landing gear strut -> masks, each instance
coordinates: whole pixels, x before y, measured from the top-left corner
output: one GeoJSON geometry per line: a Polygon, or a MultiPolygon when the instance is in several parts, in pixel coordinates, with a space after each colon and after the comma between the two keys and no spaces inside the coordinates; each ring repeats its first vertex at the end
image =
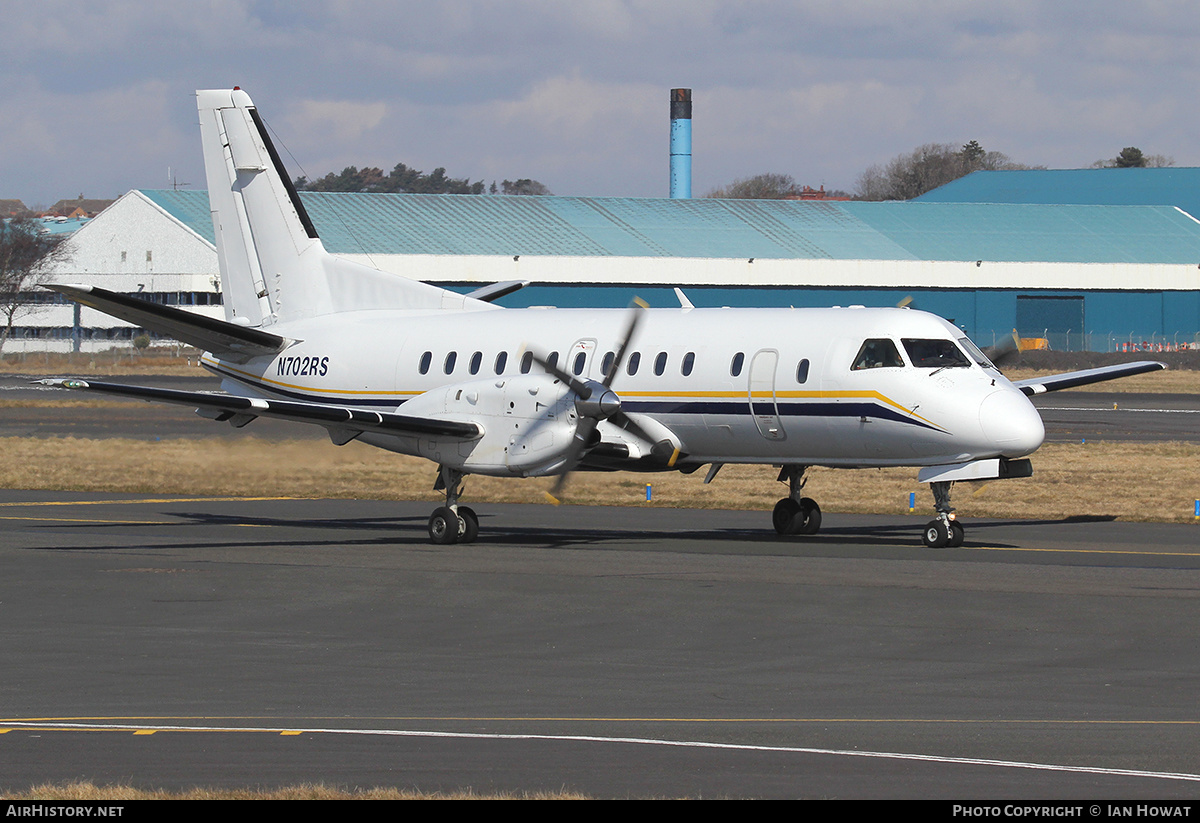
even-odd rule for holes
{"type": "Polygon", "coordinates": [[[955,512],[950,503],[952,481],[935,481],[930,484],[938,517],[926,524],[923,533],[923,541],[926,546],[931,548],[960,547],[965,539],[965,529],[956,518],[955,512]]]}
{"type": "Polygon", "coordinates": [[[478,516],[470,507],[459,505],[458,500],[461,493],[464,473],[446,466],[440,466],[438,476],[433,487],[435,491],[445,491],[447,505],[436,508],[428,520],[428,531],[431,542],[440,545],[474,542],[479,532],[478,516]]]}
{"type": "Polygon", "coordinates": [[[774,528],[779,535],[812,535],[818,532],[821,522],[821,510],[812,498],[803,497],[801,491],[806,482],[804,476],[808,467],[801,465],[783,465],[778,480],[789,484],[789,496],[778,501],[774,509],[772,517],[774,528]]]}

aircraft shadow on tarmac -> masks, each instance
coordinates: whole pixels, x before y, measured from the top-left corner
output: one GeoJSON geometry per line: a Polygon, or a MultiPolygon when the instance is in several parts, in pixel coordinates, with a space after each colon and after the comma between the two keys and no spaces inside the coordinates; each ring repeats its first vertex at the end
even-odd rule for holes
{"type": "MultiPolygon", "coordinates": [[[[678,529],[589,528],[531,524],[526,516],[522,525],[505,526],[504,520],[520,520],[505,514],[481,513],[479,518],[493,522],[475,545],[557,548],[591,547],[600,550],[644,550],[648,547],[669,547],[676,552],[683,543],[698,552],[712,551],[730,543],[739,543],[739,552],[745,552],[748,544],[764,554],[825,554],[834,549],[848,547],[910,549],[926,557],[951,556],[953,549],[932,550],[922,547],[913,521],[824,527],[817,536],[780,536],[766,529],[715,527],[678,529]]],[[[154,541],[139,545],[122,544],[121,549],[268,547],[313,547],[415,545],[428,549],[425,516],[321,518],[288,518],[223,514],[198,511],[162,511],[163,516],[177,518],[196,527],[193,536],[203,535],[204,529],[237,526],[284,528],[293,530],[289,539],[261,540],[230,540],[227,532],[211,540],[185,541],[154,541]],[[339,537],[304,537],[304,530],[341,532],[339,537]]],[[[1115,516],[1074,516],[1061,519],[970,520],[966,550],[985,541],[989,547],[1017,547],[1015,543],[987,539],[988,530],[999,527],[1043,528],[1072,524],[1115,521],[1115,516]]],[[[57,525],[58,528],[105,529],[106,523],[57,525]]],[[[89,550],[81,546],[45,547],[52,550],[89,550]]],[[[135,523],[112,524],[127,529],[135,523]]],[[[146,528],[162,527],[148,522],[146,528]]],[[[445,549],[466,548],[452,545],[445,549]]]]}

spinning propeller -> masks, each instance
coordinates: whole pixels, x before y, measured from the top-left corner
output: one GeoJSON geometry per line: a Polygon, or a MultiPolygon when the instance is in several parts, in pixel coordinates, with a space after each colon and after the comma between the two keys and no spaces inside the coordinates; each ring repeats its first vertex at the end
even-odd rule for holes
{"type": "Polygon", "coordinates": [[[614,358],[602,382],[580,378],[569,373],[540,355],[533,352],[533,359],[546,372],[563,382],[575,397],[575,409],[579,418],[558,479],[548,495],[556,503],[569,475],[578,465],[587,449],[595,445],[593,441],[599,421],[607,420],[647,443],[655,442],[647,431],[622,411],[620,398],[611,388],[640,322],[643,310],[648,307],[648,303],[636,297],[630,307],[629,320],[614,358]]]}
{"type": "Polygon", "coordinates": [[[982,348],[983,353],[998,367],[1015,360],[1020,355],[1020,340],[1015,329],[1010,333],[993,345],[982,348]]]}

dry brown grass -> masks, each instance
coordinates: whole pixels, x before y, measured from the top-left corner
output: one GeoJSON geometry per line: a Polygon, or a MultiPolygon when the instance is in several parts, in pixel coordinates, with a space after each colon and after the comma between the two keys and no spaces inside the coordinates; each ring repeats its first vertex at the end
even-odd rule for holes
{"type": "Polygon", "coordinates": [[[139,352],[131,346],[93,354],[65,354],[38,352],[27,353],[13,351],[11,342],[0,358],[0,372],[33,375],[47,374],[85,376],[143,374],[197,376],[208,374],[198,365],[199,351],[191,348],[149,349],[139,352]]]}
{"type": "MultiPolygon", "coordinates": [[[[425,460],[396,455],[355,443],[339,448],[318,440],[270,442],[247,436],[243,439],[157,441],[0,438],[0,488],[61,490],[164,495],[320,497],[438,501],[441,494],[433,492],[434,466],[425,460]]],[[[1094,442],[1086,444],[1047,444],[1034,456],[1035,478],[957,486],[953,503],[964,517],[1053,518],[1114,515],[1126,520],[1191,522],[1194,498],[1200,497],[1200,444],[1094,442]]],[[[771,466],[727,466],[710,486],[702,484],[703,474],[578,473],[563,496],[567,503],[602,505],[649,505],[665,507],[768,510],[785,491],[771,466]],[[645,503],[645,482],[653,483],[653,503],[645,503]]],[[[807,490],[829,512],[906,514],[909,492],[916,492],[917,512],[932,511],[932,497],[912,469],[839,470],[816,468],[810,472],[807,490]]],[[[543,503],[552,479],[517,480],[471,476],[466,482],[466,497],[470,502],[543,503]]]]}
{"type": "Polygon", "coordinates": [[[588,799],[584,795],[565,791],[479,794],[467,789],[455,792],[425,792],[392,788],[346,789],[320,784],[306,784],[270,790],[262,789],[223,789],[195,788],[183,791],[144,790],[125,785],[97,786],[89,781],[58,784],[40,784],[22,792],[0,792],[0,799],[11,801],[74,801],[81,802],[149,800],[533,800],[575,800],[588,799]]]}

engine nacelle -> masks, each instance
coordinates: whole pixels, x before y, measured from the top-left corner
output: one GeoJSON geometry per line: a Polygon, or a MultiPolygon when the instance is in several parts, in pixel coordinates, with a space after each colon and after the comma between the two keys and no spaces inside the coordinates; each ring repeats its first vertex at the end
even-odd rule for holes
{"type": "Polygon", "coordinates": [[[471,441],[450,441],[440,438],[420,437],[417,449],[419,455],[469,473],[508,476],[540,476],[554,473],[563,464],[579,420],[574,397],[561,381],[547,374],[530,374],[471,381],[438,388],[411,399],[398,409],[398,413],[425,417],[472,421],[483,427],[483,436],[471,441]]]}

